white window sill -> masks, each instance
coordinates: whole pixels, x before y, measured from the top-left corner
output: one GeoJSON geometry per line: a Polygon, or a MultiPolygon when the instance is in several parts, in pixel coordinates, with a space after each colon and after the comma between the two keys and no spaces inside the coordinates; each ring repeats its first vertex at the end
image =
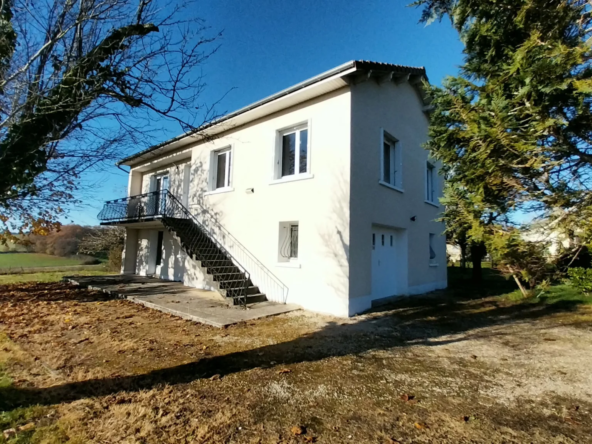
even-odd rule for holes
{"type": "Polygon", "coordinates": [[[298,262],[280,262],[276,263],[277,268],[278,267],[285,268],[301,268],[301,264],[298,262]]]}
{"type": "Polygon", "coordinates": [[[404,193],[404,190],[401,188],[393,185],[384,181],[380,180],[379,183],[381,185],[386,187],[397,191],[401,193],[404,193]]]}
{"type": "Polygon", "coordinates": [[[439,205],[436,203],[426,200],[424,201],[427,205],[428,204],[437,208],[439,208],[439,205]]]}
{"type": "Polygon", "coordinates": [[[289,182],[304,180],[315,178],[313,174],[305,173],[306,174],[301,174],[289,176],[285,176],[280,179],[277,179],[270,182],[270,185],[279,184],[289,182]]]}
{"type": "Polygon", "coordinates": [[[436,263],[431,263],[430,262],[429,267],[437,267],[440,265],[436,263]]]}
{"type": "Polygon", "coordinates": [[[219,188],[215,190],[209,191],[204,193],[203,195],[206,196],[217,194],[220,194],[234,191],[234,188],[230,187],[226,187],[222,188],[219,188]]]}

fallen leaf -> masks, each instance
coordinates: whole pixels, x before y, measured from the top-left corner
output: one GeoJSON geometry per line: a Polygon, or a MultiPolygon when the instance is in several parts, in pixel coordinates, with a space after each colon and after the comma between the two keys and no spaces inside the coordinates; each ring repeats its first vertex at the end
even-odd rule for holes
{"type": "Polygon", "coordinates": [[[317,438],[313,436],[308,436],[303,440],[307,443],[315,443],[317,440],[317,438]]]}
{"type": "Polygon", "coordinates": [[[35,428],[35,424],[33,423],[28,423],[28,424],[18,427],[18,431],[23,432],[25,432],[31,430],[35,428]]]}
{"type": "Polygon", "coordinates": [[[292,433],[297,436],[302,435],[306,433],[306,428],[303,426],[294,426],[290,429],[292,433]]]}
{"type": "Polygon", "coordinates": [[[404,394],[400,396],[401,399],[406,402],[414,400],[415,396],[414,395],[404,394]]]}
{"type": "Polygon", "coordinates": [[[552,338],[543,338],[544,341],[547,341],[552,342],[557,340],[553,338],[552,338]]]}
{"type": "Polygon", "coordinates": [[[284,374],[291,373],[291,370],[287,368],[285,368],[280,370],[276,373],[280,374],[284,374]]]}
{"type": "Polygon", "coordinates": [[[476,359],[479,358],[475,355],[471,355],[472,360],[473,359],[476,359]]]}
{"type": "Polygon", "coordinates": [[[2,431],[5,440],[8,440],[13,437],[16,436],[16,430],[13,428],[2,431]]]}
{"type": "Polygon", "coordinates": [[[573,425],[580,425],[580,423],[572,419],[572,418],[567,417],[563,419],[565,420],[565,421],[573,425]]]}
{"type": "Polygon", "coordinates": [[[209,379],[213,381],[215,380],[219,380],[221,379],[221,375],[220,374],[216,374],[209,378],[209,379]]]}
{"type": "Polygon", "coordinates": [[[424,423],[415,422],[414,424],[415,428],[422,430],[422,429],[426,429],[429,427],[424,423]]]}
{"type": "Polygon", "coordinates": [[[401,442],[395,439],[389,437],[388,439],[387,437],[387,444],[401,444],[401,442]]]}

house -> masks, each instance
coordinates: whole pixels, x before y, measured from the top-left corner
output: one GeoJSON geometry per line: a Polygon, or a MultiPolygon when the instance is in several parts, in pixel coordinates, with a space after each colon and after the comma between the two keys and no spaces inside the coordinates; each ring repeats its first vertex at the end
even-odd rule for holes
{"type": "Polygon", "coordinates": [[[365,61],[351,61],[219,119],[213,123],[123,159],[118,164],[130,167],[128,197],[106,203],[99,216],[103,224],[123,224],[127,232],[122,271],[183,282],[187,286],[216,290],[236,303],[248,303],[265,299],[298,304],[308,310],[340,316],[350,316],[401,295],[416,295],[447,287],[446,248],[443,225],[435,220],[441,210],[438,201],[443,185],[435,164],[422,147],[428,136],[429,106],[423,90],[426,69],[365,61]]]}

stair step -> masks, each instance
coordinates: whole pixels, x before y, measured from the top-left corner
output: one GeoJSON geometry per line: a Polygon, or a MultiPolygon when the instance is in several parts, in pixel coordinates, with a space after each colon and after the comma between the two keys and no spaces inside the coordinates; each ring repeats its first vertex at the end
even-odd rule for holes
{"type": "Polygon", "coordinates": [[[221,288],[226,290],[243,288],[246,284],[249,288],[252,284],[249,279],[245,280],[246,279],[241,279],[239,280],[233,280],[223,281],[219,282],[221,288]]]}
{"type": "Polygon", "coordinates": [[[229,266],[208,267],[206,266],[208,274],[215,276],[224,275],[239,275],[244,278],[244,273],[237,267],[233,265],[227,265],[229,266]]]}
{"type": "Polygon", "coordinates": [[[247,295],[249,296],[253,295],[260,294],[260,290],[258,286],[251,286],[247,288],[247,295]]]}
{"type": "MultiPolygon", "coordinates": [[[[258,294],[247,295],[247,304],[258,302],[263,302],[267,301],[266,295],[260,293],[256,293],[258,294]]],[[[239,305],[243,303],[242,298],[238,297],[232,299],[232,305],[239,305]]]]}
{"type": "MultiPolygon", "coordinates": [[[[230,281],[241,280],[245,278],[244,273],[239,272],[235,272],[233,273],[212,273],[215,281],[223,282],[230,281]]],[[[208,272],[209,274],[209,270],[208,268],[208,272]]]]}

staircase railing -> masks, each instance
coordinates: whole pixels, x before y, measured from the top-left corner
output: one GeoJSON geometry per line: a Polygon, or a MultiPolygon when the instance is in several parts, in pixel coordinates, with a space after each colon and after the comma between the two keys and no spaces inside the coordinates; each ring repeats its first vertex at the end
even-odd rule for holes
{"type": "Polygon", "coordinates": [[[231,260],[234,264],[241,272],[243,276],[241,285],[233,288],[225,289],[227,295],[239,300],[246,309],[247,301],[248,288],[251,282],[251,277],[250,273],[224,246],[213,234],[209,228],[205,226],[171,193],[166,190],[166,202],[163,209],[163,217],[168,218],[177,218],[190,220],[198,227],[201,232],[194,233],[194,237],[189,242],[197,242],[195,246],[196,250],[200,251],[200,243],[205,244],[203,240],[203,236],[200,236],[201,233],[205,234],[209,239],[227,258],[231,260]]]}
{"type": "Polygon", "coordinates": [[[197,209],[200,220],[205,219],[209,219],[210,233],[224,245],[226,249],[246,267],[250,270],[252,280],[266,296],[268,300],[280,303],[287,303],[288,287],[252,253],[222,225],[207,210],[197,203],[191,205],[192,209],[197,209]]]}
{"type": "Polygon", "coordinates": [[[263,293],[273,302],[287,303],[288,287],[278,278],[239,241],[201,206],[197,205],[200,211],[209,218],[212,224],[207,224],[201,221],[195,216],[168,190],[164,190],[113,200],[106,202],[98,217],[102,222],[135,222],[164,216],[190,219],[234,262],[241,271],[249,270],[248,274],[263,293]]]}

